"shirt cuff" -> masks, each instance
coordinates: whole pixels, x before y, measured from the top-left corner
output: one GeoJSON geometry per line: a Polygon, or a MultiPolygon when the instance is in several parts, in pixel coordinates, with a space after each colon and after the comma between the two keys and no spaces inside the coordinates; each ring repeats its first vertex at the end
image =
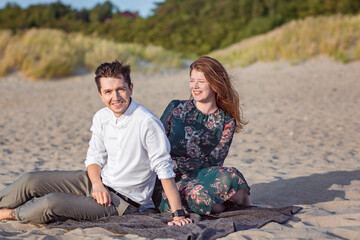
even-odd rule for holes
{"type": "Polygon", "coordinates": [[[163,169],[157,172],[158,178],[161,179],[167,179],[174,178],[175,176],[175,174],[173,170],[172,171],[172,167],[171,169],[163,169]]]}
{"type": "Polygon", "coordinates": [[[86,169],[89,165],[94,164],[95,164],[99,165],[102,169],[103,165],[100,161],[99,161],[95,159],[86,159],[85,161],[85,165],[86,169]]]}

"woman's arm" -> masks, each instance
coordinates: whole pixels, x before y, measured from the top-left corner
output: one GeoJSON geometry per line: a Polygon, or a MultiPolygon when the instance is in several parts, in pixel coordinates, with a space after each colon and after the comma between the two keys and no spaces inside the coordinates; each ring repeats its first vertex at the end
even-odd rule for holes
{"type": "Polygon", "coordinates": [[[221,137],[219,142],[215,148],[213,150],[208,156],[206,159],[209,165],[212,166],[222,166],[226,157],[227,157],[232,141],[235,130],[236,125],[234,119],[231,118],[226,121],[225,121],[221,137]]]}
{"type": "MultiPolygon", "coordinates": [[[[173,213],[178,210],[183,210],[182,206],[179,193],[175,183],[174,178],[169,178],[171,179],[161,179],[161,182],[165,193],[168,199],[171,209],[173,213]]],[[[181,226],[190,223],[192,223],[192,220],[183,216],[174,216],[172,221],[167,224],[170,226],[176,225],[181,226]]]]}

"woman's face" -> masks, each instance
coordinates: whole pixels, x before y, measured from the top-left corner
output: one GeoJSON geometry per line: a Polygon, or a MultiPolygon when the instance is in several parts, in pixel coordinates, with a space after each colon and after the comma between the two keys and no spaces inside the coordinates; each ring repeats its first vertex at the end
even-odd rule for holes
{"type": "Polygon", "coordinates": [[[193,97],[196,102],[206,103],[213,102],[215,103],[215,93],[210,86],[209,82],[208,82],[203,73],[203,72],[198,71],[194,68],[191,72],[190,77],[190,83],[189,85],[191,93],[193,97]]]}

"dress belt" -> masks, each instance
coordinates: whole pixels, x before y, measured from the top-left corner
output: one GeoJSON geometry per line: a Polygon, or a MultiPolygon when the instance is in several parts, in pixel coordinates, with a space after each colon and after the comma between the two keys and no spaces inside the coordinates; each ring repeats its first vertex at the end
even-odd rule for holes
{"type": "Polygon", "coordinates": [[[120,197],[127,202],[133,206],[137,208],[139,208],[141,205],[138,203],[123,195],[118,192],[112,188],[108,186],[106,186],[109,190],[110,191],[116,194],[116,195],[120,197]]]}

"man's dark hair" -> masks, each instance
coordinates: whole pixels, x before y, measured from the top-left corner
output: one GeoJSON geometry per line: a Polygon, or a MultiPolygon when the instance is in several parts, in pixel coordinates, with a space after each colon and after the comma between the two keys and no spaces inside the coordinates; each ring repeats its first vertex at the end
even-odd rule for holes
{"type": "Polygon", "coordinates": [[[119,78],[120,75],[123,75],[125,82],[128,84],[129,88],[131,84],[130,71],[131,73],[130,66],[126,65],[122,62],[116,60],[111,63],[104,63],[102,64],[96,69],[95,74],[95,81],[99,92],[102,92],[100,91],[101,89],[100,78],[104,77],[107,78],[119,78]]]}

